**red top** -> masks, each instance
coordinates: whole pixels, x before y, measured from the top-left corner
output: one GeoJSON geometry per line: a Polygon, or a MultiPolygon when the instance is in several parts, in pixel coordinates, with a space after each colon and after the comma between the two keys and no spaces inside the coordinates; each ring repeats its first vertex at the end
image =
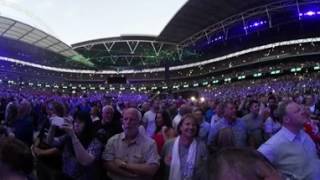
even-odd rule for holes
{"type": "Polygon", "coordinates": [[[157,149],[159,154],[161,154],[162,149],[165,142],[165,140],[161,131],[157,133],[153,136],[153,138],[155,141],[157,145],[157,149]]]}
{"type": "Polygon", "coordinates": [[[315,130],[312,123],[308,122],[304,124],[304,129],[307,134],[309,134],[309,136],[315,141],[313,142],[320,143],[320,135],[319,133],[315,133],[315,130]]]}

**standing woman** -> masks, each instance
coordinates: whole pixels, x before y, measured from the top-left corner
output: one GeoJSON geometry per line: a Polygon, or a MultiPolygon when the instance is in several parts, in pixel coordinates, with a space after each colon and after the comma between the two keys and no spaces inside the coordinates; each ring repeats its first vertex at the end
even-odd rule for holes
{"type": "Polygon", "coordinates": [[[170,139],[175,137],[176,134],[173,128],[172,127],[172,123],[169,114],[165,111],[161,111],[156,114],[155,123],[156,121],[156,130],[154,135],[153,138],[155,141],[157,145],[158,153],[161,153],[162,148],[166,141],[170,139]]]}
{"type": "Polygon", "coordinates": [[[66,135],[62,136],[57,139],[53,139],[55,132],[56,126],[52,125],[50,128],[48,138],[48,142],[53,145],[62,149],[63,172],[65,179],[76,180],[96,179],[100,179],[100,174],[98,165],[100,160],[103,147],[102,143],[98,140],[92,136],[92,122],[89,113],[81,111],[75,113],[74,118],[73,124],[67,122],[61,126],[59,128],[65,131],[66,135]]]}
{"type": "Polygon", "coordinates": [[[162,159],[166,167],[165,173],[166,177],[165,179],[172,180],[207,180],[207,172],[206,168],[208,155],[207,151],[206,146],[202,141],[197,138],[199,130],[199,126],[196,120],[192,114],[188,114],[183,116],[178,126],[178,137],[169,141],[164,145],[162,153],[162,159]]]}

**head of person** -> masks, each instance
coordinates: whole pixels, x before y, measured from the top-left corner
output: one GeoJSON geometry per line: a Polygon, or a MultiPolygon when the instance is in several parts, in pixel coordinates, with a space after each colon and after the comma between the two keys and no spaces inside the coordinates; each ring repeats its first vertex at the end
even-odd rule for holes
{"type": "Polygon", "coordinates": [[[156,100],[154,101],[153,101],[152,105],[152,109],[154,112],[158,112],[160,109],[160,103],[161,105],[160,101],[156,100]]]}
{"type": "Polygon", "coordinates": [[[268,101],[268,106],[272,106],[277,105],[276,98],[273,96],[269,96],[268,101]]]}
{"type": "Polygon", "coordinates": [[[216,156],[212,156],[212,157],[209,161],[209,167],[208,171],[210,180],[220,180],[229,179],[246,180],[250,179],[251,180],[280,180],[282,179],[280,174],[266,158],[256,150],[250,149],[230,148],[226,148],[218,152],[216,156]]]}
{"type": "Polygon", "coordinates": [[[18,108],[18,114],[20,118],[23,118],[31,114],[32,108],[31,104],[28,100],[24,99],[19,103],[18,108]]]}
{"type": "Polygon", "coordinates": [[[91,108],[90,113],[91,117],[97,117],[99,113],[98,107],[97,106],[93,106],[95,107],[91,108]]]}
{"type": "Polygon", "coordinates": [[[4,138],[0,139],[0,177],[7,180],[24,180],[32,173],[33,169],[33,157],[29,147],[28,147],[22,142],[14,138],[4,138]]]}
{"type": "Polygon", "coordinates": [[[233,121],[236,120],[237,116],[236,115],[237,112],[236,107],[234,103],[229,101],[230,102],[225,102],[223,106],[224,106],[224,113],[223,117],[227,120],[229,121],[233,121]]]}
{"type": "Polygon", "coordinates": [[[65,115],[65,108],[63,104],[59,102],[55,101],[51,101],[47,103],[46,107],[46,111],[49,117],[53,116],[54,115],[61,117],[64,117],[65,115]]]}
{"type": "Polygon", "coordinates": [[[161,111],[157,113],[156,116],[155,120],[156,124],[156,132],[162,131],[161,130],[163,126],[164,128],[164,126],[168,128],[171,128],[172,124],[170,116],[168,112],[166,111],[161,111]]]}
{"type": "Polygon", "coordinates": [[[11,102],[6,106],[5,113],[5,123],[8,125],[12,124],[17,118],[18,116],[18,107],[16,103],[12,102],[11,102]]]}
{"type": "Polygon", "coordinates": [[[177,127],[178,135],[182,136],[186,138],[194,138],[198,136],[199,130],[200,128],[198,123],[197,122],[196,118],[190,113],[183,116],[182,116],[181,120],[178,125],[177,127]]]}
{"type": "Polygon", "coordinates": [[[139,127],[141,123],[142,116],[140,112],[135,108],[129,108],[125,110],[124,110],[123,114],[122,125],[125,135],[129,137],[133,137],[137,135],[139,132],[139,127]]]}
{"type": "Polygon", "coordinates": [[[192,113],[192,108],[188,105],[186,104],[182,104],[179,109],[179,114],[182,116],[189,113],[192,113]]]}
{"type": "Polygon", "coordinates": [[[218,105],[217,103],[216,110],[216,114],[220,117],[222,117],[224,113],[224,110],[223,103],[219,103],[218,105]]]}
{"type": "Polygon", "coordinates": [[[278,105],[277,114],[279,118],[279,119],[282,123],[282,125],[288,128],[293,128],[291,129],[299,130],[303,128],[304,123],[308,121],[308,113],[305,108],[305,107],[294,102],[284,102],[278,105]]]}
{"type": "Polygon", "coordinates": [[[204,117],[203,114],[204,116],[202,109],[198,108],[195,108],[192,113],[198,124],[201,124],[203,121],[204,117]]]}
{"type": "Polygon", "coordinates": [[[308,94],[306,95],[305,95],[304,99],[306,107],[307,106],[313,106],[315,102],[315,99],[313,95],[309,94],[308,94]]]}
{"type": "Polygon", "coordinates": [[[111,123],[114,115],[114,110],[112,106],[108,105],[107,105],[103,107],[102,110],[102,121],[103,125],[105,123],[111,123]]]}
{"type": "Polygon", "coordinates": [[[250,113],[252,113],[256,115],[259,113],[259,102],[255,100],[251,100],[249,103],[249,109],[250,113]]]}
{"type": "Polygon", "coordinates": [[[79,137],[80,141],[84,144],[89,143],[90,139],[91,141],[92,131],[92,121],[88,112],[82,111],[77,111],[74,115],[73,127],[75,134],[79,137]]]}
{"type": "Polygon", "coordinates": [[[141,110],[144,112],[146,112],[150,110],[150,106],[149,102],[144,102],[141,106],[141,110]]]}

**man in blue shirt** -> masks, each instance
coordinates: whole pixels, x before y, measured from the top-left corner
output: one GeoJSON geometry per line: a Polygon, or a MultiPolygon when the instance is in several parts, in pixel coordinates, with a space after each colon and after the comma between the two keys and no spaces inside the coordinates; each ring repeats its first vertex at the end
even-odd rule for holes
{"type": "Polygon", "coordinates": [[[278,109],[278,114],[282,122],[282,128],[264,144],[260,146],[258,150],[268,159],[273,163],[278,170],[283,173],[283,175],[293,179],[301,179],[316,180],[320,179],[320,163],[319,156],[318,158],[315,144],[309,136],[309,135],[304,132],[303,126],[306,121],[308,116],[304,107],[294,102],[288,103],[281,103],[278,109]]]}

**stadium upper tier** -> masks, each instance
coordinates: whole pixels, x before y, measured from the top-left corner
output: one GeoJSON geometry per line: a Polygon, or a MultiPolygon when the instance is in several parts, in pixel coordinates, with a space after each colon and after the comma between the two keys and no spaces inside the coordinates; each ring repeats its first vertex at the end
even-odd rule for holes
{"type": "MultiPolygon", "coordinates": [[[[320,43],[320,26],[316,26],[320,21],[320,0],[288,0],[282,1],[260,0],[250,0],[240,3],[234,0],[229,1],[189,0],[168,24],[158,37],[142,36],[124,36],[100,39],[77,43],[70,46],[42,31],[20,22],[4,17],[0,17],[0,50],[1,56],[0,60],[12,62],[56,72],[87,74],[136,74],[155,73],[164,74],[166,67],[177,74],[194,68],[211,67],[213,63],[224,62],[238,56],[270,49],[270,48],[305,43],[320,43]]],[[[216,69],[223,68],[215,64],[216,69]]]]}

